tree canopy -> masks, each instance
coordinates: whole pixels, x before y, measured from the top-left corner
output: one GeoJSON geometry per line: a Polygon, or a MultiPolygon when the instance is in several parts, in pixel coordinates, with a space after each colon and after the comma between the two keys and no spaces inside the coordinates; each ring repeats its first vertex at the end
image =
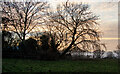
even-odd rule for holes
{"type": "Polygon", "coordinates": [[[46,9],[47,7],[48,9],[47,4],[46,2],[35,2],[29,1],[31,2],[3,2],[2,6],[2,10],[3,16],[2,14],[2,19],[4,19],[2,23],[3,23],[6,28],[6,25],[8,29],[6,30],[12,31],[17,34],[22,41],[25,40],[26,35],[30,33],[33,29],[34,27],[35,29],[36,25],[43,23],[40,21],[43,16],[44,12],[46,9]]]}
{"type": "Polygon", "coordinates": [[[49,32],[54,35],[54,36],[56,43],[57,47],[58,45],[57,49],[61,49],[65,51],[61,54],[63,55],[67,53],[65,52],[68,52],[71,48],[75,46],[79,46],[80,49],[87,50],[96,49],[100,49],[101,46],[100,39],[99,39],[101,35],[99,30],[98,29],[98,25],[97,20],[100,18],[94,14],[89,9],[89,5],[87,4],[82,4],[82,3],[80,4],[72,3],[68,1],[62,4],[63,5],[58,5],[57,8],[56,12],[49,12],[48,15],[48,19],[50,20],[46,22],[48,22],[47,26],[48,25],[49,32]]]}

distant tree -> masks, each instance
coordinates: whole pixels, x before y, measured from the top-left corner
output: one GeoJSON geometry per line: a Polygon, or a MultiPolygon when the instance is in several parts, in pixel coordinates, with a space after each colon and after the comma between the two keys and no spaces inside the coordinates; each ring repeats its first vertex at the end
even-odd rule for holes
{"type": "Polygon", "coordinates": [[[7,24],[10,20],[7,18],[2,18],[2,24],[4,24],[2,30],[2,46],[3,48],[11,45],[12,39],[12,33],[6,30],[7,28],[8,30],[7,24]]]}
{"type": "Polygon", "coordinates": [[[96,50],[93,52],[95,57],[97,58],[101,58],[101,57],[104,53],[106,51],[102,50],[96,50]]]}
{"type": "Polygon", "coordinates": [[[52,35],[48,33],[45,33],[40,37],[41,41],[41,47],[45,50],[50,50],[51,48],[52,52],[58,52],[58,50],[56,48],[55,41],[53,37],[54,36],[50,36],[52,35]]]}
{"type": "Polygon", "coordinates": [[[120,44],[119,45],[118,43],[117,48],[120,49],[120,44]]]}
{"type": "Polygon", "coordinates": [[[21,53],[20,55],[23,56],[29,56],[30,58],[30,56],[34,57],[35,54],[36,56],[37,52],[38,45],[36,40],[32,38],[30,38],[28,39],[23,41],[19,43],[19,49],[21,53]]]}
{"type": "Polygon", "coordinates": [[[47,7],[47,3],[45,2],[33,2],[32,0],[28,2],[3,2],[1,6],[2,8],[2,15],[3,13],[2,18],[6,21],[3,21],[4,27],[9,27],[7,28],[10,32],[11,31],[17,34],[22,41],[24,41],[27,34],[29,34],[32,30],[33,29],[37,26],[36,25],[41,23],[41,19],[43,16],[44,12],[47,7]]]}
{"type": "Polygon", "coordinates": [[[41,41],[41,45],[42,49],[44,49],[46,52],[49,48],[49,35],[48,34],[44,34],[40,37],[41,41]]]}
{"type": "Polygon", "coordinates": [[[113,52],[109,51],[107,54],[107,58],[114,58],[114,56],[113,52]]]}
{"type": "Polygon", "coordinates": [[[12,34],[8,31],[2,31],[2,47],[4,48],[5,46],[5,48],[9,46],[11,46],[12,40],[12,34]]]}
{"type": "Polygon", "coordinates": [[[98,23],[96,21],[98,20],[98,16],[94,15],[93,13],[88,10],[89,9],[89,5],[80,3],[82,4],[71,3],[67,1],[66,3],[63,3],[63,5],[59,5],[57,8],[56,12],[49,12],[48,15],[47,19],[49,19],[49,21],[46,21],[46,18],[45,21],[48,22],[48,28],[49,32],[53,35],[54,39],[55,39],[56,49],[62,49],[62,50],[64,49],[63,53],[60,55],[64,55],[74,46],[78,46],[78,44],[81,48],[82,49],[96,49],[100,48],[101,45],[99,37],[100,37],[100,33],[97,29],[98,23]]]}
{"type": "MultiPolygon", "coordinates": [[[[9,31],[8,23],[10,22],[10,19],[5,17],[2,17],[2,25],[3,23],[2,30],[2,40],[3,46],[4,48],[4,44],[6,41],[8,45],[9,43],[9,46],[16,46],[19,41],[19,40],[15,34],[14,33],[14,32],[9,31]]],[[[5,45],[6,45],[6,44],[5,43],[5,45]]]]}
{"type": "Polygon", "coordinates": [[[120,44],[118,44],[117,47],[118,50],[113,51],[116,53],[117,53],[119,59],[120,57],[120,44]]]}

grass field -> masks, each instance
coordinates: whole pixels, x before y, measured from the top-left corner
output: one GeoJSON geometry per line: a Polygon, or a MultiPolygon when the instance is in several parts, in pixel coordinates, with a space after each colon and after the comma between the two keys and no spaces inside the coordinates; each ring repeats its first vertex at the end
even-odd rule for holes
{"type": "Polygon", "coordinates": [[[13,59],[3,59],[2,64],[3,62],[2,67],[2,71],[5,72],[50,72],[48,71],[55,72],[118,72],[118,61],[116,60],[111,59],[107,60],[109,59],[97,60],[91,60],[87,61],[89,60],[70,61],[66,60],[52,61],[45,61],[33,60],[13,59]]]}

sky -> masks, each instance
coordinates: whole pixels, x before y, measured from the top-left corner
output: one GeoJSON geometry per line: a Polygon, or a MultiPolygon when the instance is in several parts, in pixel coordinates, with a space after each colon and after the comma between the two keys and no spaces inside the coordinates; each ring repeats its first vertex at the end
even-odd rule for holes
{"type": "MultiPolygon", "coordinates": [[[[90,5],[90,9],[94,14],[98,15],[100,19],[98,21],[99,25],[100,24],[99,28],[102,33],[102,37],[101,42],[106,44],[107,48],[108,51],[115,50],[117,49],[118,41],[119,37],[118,39],[118,1],[120,0],[83,0],[85,1],[81,0],[70,0],[68,1],[74,2],[78,2],[76,3],[81,2],[86,3],[90,5]]],[[[52,8],[55,9],[57,4],[67,1],[67,0],[48,0],[48,1],[51,5],[52,8]]]]}
{"type": "MultiPolygon", "coordinates": [[[[120,3],[118,6],[118,1],[120,1],[120,0],[69,0],[71,2],[75,2],[80,3],[78,2],[86,3],[90,5],[90,10],[94,13],[99,16],[100,19],[99,19],[98,23],[100,24],[99,28],[102,33],[102,37],[101,42],[105,43],[109,51],[110,50],[114,50],[118,48],[116,48],[118,44],[118,38],[119,40],[118,35],[118,26],[119,28],[118,23],[118,14],[119,14],[120,17],[120,13],[118,13],[118,9],[119,7],[120,9],[120,3]]],[[[54,10],[56,8],[57,4],[67,1],[67,0],[35,0],[38,1],[48,1],[48,4],[49,2],[51,6],[54,10]]],[[[18,0],[21,1],[27,1],[25,0],[18,0]]],[[[26,0],[28,1],[30,0],[26,0]]]]}
{"type": "Polygon", "coordinates": [[[113,50],[117,49],[118,41],[118,3],[116,2],[109,3],[107,2],[100,2],[102,3],[97,3],[92,6],[92,8],[95,13],[100,15],[100,19],[101,17],[99,24],[100,22],[100,28],[103,33],[103,39],[101,41],[106,44],[108,50],[113,50]]]}
{"type": "Polygon", "coordinates": [[[118,41],[119,37],[118,39],[118,2],[110,2],[112,3],[106,2],[92,2],[94,3],[89,3],[91,4],[91,8],[93,12],[97,15],[99,15],[100,19],[99,22],[100,26],[99,27],[101,28],[99,28],[103,34],[102,35],[103,38],[102,38],[101,42],[105,43],[107,47],[108,52],[110,50],[116,50],[117,49],[118,41]]]}
{"type": "MultiPolygon", "coordinates": [[[[86,2],[86,0],[82,3],[86,3],[90,5],[90,10],[94,13],[100,17],[98,18],[100,18],[98,22],[99,22],[100,26],[100,29],[103,33],[104,31],[103,35],[103,39],[108,39],[106,38],[111,39],[109,38],[113,39],[111,38],[116,39],[118,38],[118,2],[117,1],[119,0],[113,0],[115,1],[117,2],[104,2],[107,0],[103,1],[103,0],[100,2],[97,0],[92,0],[94,2],[89,2],[90,0],[87,0],[86,2]]],[[[64,2],[62,1],[67,1],[65,0],[48,0],[48,1],[51,5],[51,7],[56,8],[57,4],[64,2]]],[[[72,1],[76,2],[80,2],[84,0],[69,0],[69,1],[73,2],[72,1]]],[[[108,0],[108,1],[112,1],[112,0],[108,0]]]]}

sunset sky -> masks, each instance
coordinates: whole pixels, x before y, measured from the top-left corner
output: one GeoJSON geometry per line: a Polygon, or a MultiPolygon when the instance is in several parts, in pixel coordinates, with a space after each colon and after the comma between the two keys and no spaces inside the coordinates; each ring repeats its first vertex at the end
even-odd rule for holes
{"type": "MultiPolygon", "coordinates": [[[[68,1],[75,2],[79,3],[83,2],[81,3],[86,3],[90,5],[90,10],[94,13],[99,16],[100,19],[98,21],[100,25],[99,28],[102,33],[102,37],[103,37],[101,41],[106,44],[108,52],[110,50],[115,50],[117,49],[118,41],[119,37],[118,39],[118,3],[117,1],[119,0],[115,0],[113,1],[115,2],[111,2],[114,0],[107,0],[108,1],[104,0],[93,0],[91,1],[93,2],[89,2],[92,0],[84,0],[85,1],[81,0],[70,0],[68,1]]],[[[48,0],[48,1],[51,5],[52,8],[55,9],[56,5],[65,1],[66,1],[68,0],[48,0]]]]}
{"type": "MultiPolygon", "coordinates": [[[[120,1],[120,0],[70,0],[68,1],[73,2],[82,3],[80,2],[85,3],[86,3],[90,5],[90,10],[94,13],[99,16],[100,19],[98,21],[100,25],[99,28],[101,30],[102,34],[102,42],[105,43],[109,51],[110,50],[115,50],[118,44],[118,40],[119,38],[120,39],[119,37],[118,39],[118,5],[119,7],[118,2],[119,1],[120,1]]],[[[51,4],[52,9],[55,9],[58,4],[64,2],[68,0],[36,0],[37,1],[46,1],[51,4]]],[[[23,0],[21,1],[25,1],[27,0],[23,0]]]]}
{"type": "MultiPolygon", "coordinates": [[[[113,39],[111,38],[115,39],[118,38],[118,2],[110,2],[112,3],[108,2],[84,2],[82,3],[86,3],[90,5],[90,10],[94,13],[99,16],[100,19],[98,20],[99,22],[101,31],[104,32],[103,35],[103,39],[108,39],[106,38],[111,39],[109,38],[113,39]]],[[[62,0],[51,0],[48,2],[50,2],[52,7],[55,8],[57,4],[61,3],[62,2],[64,1],[62,0]]],[[[76,2],[82,2],[79,0],[80,1],[75,0],[73,1],[76,2]]],[[[68,1],[72,1],[74,0],[70,0],[68,1]]]]}

